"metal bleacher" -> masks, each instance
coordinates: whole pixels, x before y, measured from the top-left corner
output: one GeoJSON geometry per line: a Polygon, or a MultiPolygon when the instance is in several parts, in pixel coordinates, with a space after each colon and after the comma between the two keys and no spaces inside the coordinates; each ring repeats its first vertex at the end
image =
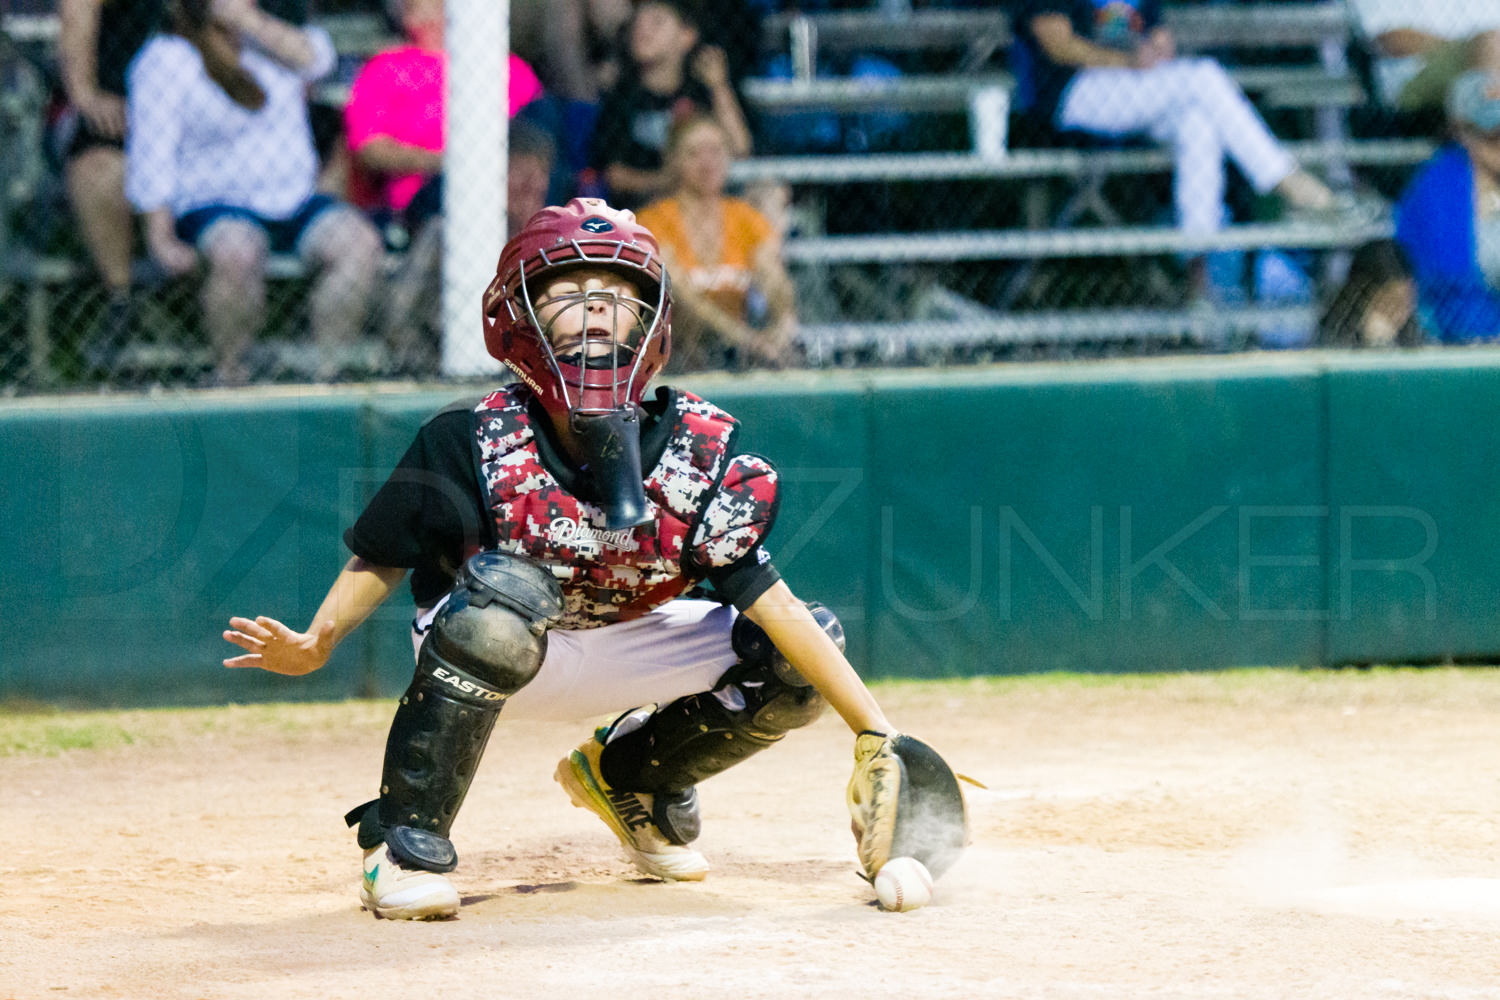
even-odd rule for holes
{"type": "MultiPolygon", "coordinates": [[[[738,182],[777,180],[794,184],[836,184],[897,179],[914,181],[944,179],[1025,179],[1041,177],[1079,177],[1099,173],[1137,174],[1170,170],[1171,156],[1164,149],[1113,149],[1083,150],[1067,148],[1043,150],[1011,149],[1001,158],[990,158],[971,152],[951,152],[752,157],[734,164],[731,175],[738,182]]],[[[1419,162],[1432,153],[1435,144],[1425,139],[1324,140],[1291,141],[1284,145],[1302,165],[1326,167],[1337,162],[1360,166],[1404,166],[1419,162]]]]}
{"type": "MultiPolygon", "coordinates": [[[[962,151],[760,156],[735,164],[731,175],[737,183],[778,182],[790,186],[802,207],[801,232],[789,237],[784,255],[804,286],[827,280],[828,268],[851,265],[928,268],[942,293],[942,270],[956,262],[1171,256],[1218,250],[1301,249],[1336,253],[1390,233],[1389,222],[1312,225],[1294,222],[1233,225],[1211,236],[1191,238],[1169,227],[1124,224],[1100,195],[1105,178],[1170,172],[1169,152],[1151,148],[979,148],[962,151]],[[919,184],[957,181],[1029,185],[1039,192],[1044,181],[1060,181],[1071,187],[1070,206],[1089,205],[1105,225],[1076,226],[1079,211],[1036,209],[1016,219],[1017,226],[945,232],[827,235],[821,212],[850,184],[919,184]]],[[[745,80],[745,102],[764,116],[812,110],[967,113],[972,137],[978,138],[983,93],[1015,87],[1001,55],[1012,41],[1009,15],[1001,10],[906,9],[777,14],[763,23],[763,48],[788,53],[793,76],[745,80]],[[821,57],[843,51],[947,55],[946,70],[870,81],[818,75],[821,57]]],[[[1346,56],[1354,31],[1344,2],[1316,2],[1168,7],[1164,16],[1185,55],[1205,50],[1248,57],[1228,63],[1230,72],[1261,109],[1304,114],[1312,137],[1286,144],[1295,157],[1340,185],[1362,168],[1409,168],[1432,154],[1430,139],[1353,139],[1348,132],[1347,111],[1368,99],[1346,56]],[[1253,56],[1272,49],[1279,59],[1263,65],[1253,56]]],[[[1084,309],[1027,313],[963,302],[956,318],[917,317],[862,323],[858,317],[819,316],[803,326],[802,336],[814,358],[872,348],[886,358],[973,343],[1056,343],[1142,339],[1157,335],[1211,345],[1271,323],[1295,322],[1310,328],[1309,312],[1278,306],[1217,309],[1084,309]]]]}
{"type": "MultiPolygon", "coordinates": [[[[1012,40],[1009,14],[999,8],[973,11],[922,9],[896,15],[876,10],[774,15],[764,23],[762,43],[769,50],[787,49],[794,72],[792,79],[753,78],[743,82],[746,101],[763,112],[806,109],[855,110],[897,107],[907,110],[965,110],[976,90],[998,86],[1010,90],[1015,78],[993,65],[1012,40]],[[819,55],[829,51],[915,52],[947,49],[955,54],[950,72],[875,81],[832,78],[816,75],[819,55]]],[[[1365,101],[1364,88],[1343,57],[1352,27],[1343,2],[1320,0],[1310,3],[1264,3],[1252,6],[1169,7],[1163,16],[1183,52],[1223,49],[1307,48],[1316,51],[1316,61],[1310,65],[1235,66],[1230,69],[1236,80],[1265,107],[1345,107],[1365,101]]]]}

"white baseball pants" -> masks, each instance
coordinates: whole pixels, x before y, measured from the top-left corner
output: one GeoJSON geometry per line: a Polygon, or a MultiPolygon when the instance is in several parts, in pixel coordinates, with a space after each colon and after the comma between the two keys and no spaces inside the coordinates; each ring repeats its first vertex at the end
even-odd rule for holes
{"type": "MultiPolygon", "coordinates": [[[[666,703],[686,695],[706,691],[739,659],[730,645],[730,631],[738,612],[714,601],[678,599],[634,620],[594,629],[576,630],[554,629],[547,634],[548,650],[536,678],[507,700],[502,715],[505,720],[574,721],[621,713],[644,704],[666,703]]],[[[412,629],[414,652],[419,650],[440,604],[419,612],[412,629]]]]}

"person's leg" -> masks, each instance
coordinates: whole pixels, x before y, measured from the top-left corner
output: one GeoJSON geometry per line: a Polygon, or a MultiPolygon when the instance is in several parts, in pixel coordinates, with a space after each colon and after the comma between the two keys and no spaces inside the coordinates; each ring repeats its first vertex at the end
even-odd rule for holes
{"type": "Polygon", "coordinates": [[[442,209],[443,177],[439,174],[427,179],[402,212],[402,222],[410,238],[398,268],[386,286],[385,301],[380,317],[383,340],[392,355],[396,371],[410,373],[430,371],[436,363],[439,351],[431,336],[436,330],[441,301],[442,209]]]}
{"type": "Polygon", "coordinates": [[[1300,167],[1272,133],[1240,87],[1215,59],[1189,60],[1191,74],[1188,89],[1214,129],[1229,156],[1241,170],[1257,193],[1264,194],[1274,191],[1295,209],[1323,212],[1344,211],[1332,191],[1319,179],[1300,167]]]}
{"type": "Polygon", "coordinates": [[[441,296],[442,220],[434,217],[415,231],[402,257],[399,267],[386,285],[385,302],[379,318],[383,339],[398,372],[417,373],[430,369],[438,356],[437,344],[430,342],[429,333],[434,330],[441,296]]]}
{"type": "Polygon", "coordinates": [[[1179,226],[1188,232],[1210,232],[1218,229],[1222,223],[1224,186],[1223,147],[1219,134],[1189,95],[1192,74],[1185,61],[1178,60],[1147,69],[1089,69],[1078,74],[1070,84],[1059,111],[1058,124],[1064,129],[1076,129],[1107,136],[1123,136],[1143,133],[1172,147],[1174,155],[1174,198],[1179,226]]]}
{"type": "Polygon", "coordinates": [[[1175,146],[1177,173],[1175,191],[1182,225],[1200,227],[1211,217],[1210,231],[1219,227],[1222,217],[1223,165],[1208,166],[1212,146],[1223,150],[1236,162],[1258,192],[1277,191],[1297,208],[1331,209],[1335,198],[1325,185],[1301,169],[1271,133],[1239,87],[1215,60],[1182,58],[1145,70],[1090,69],[1079,74],[1070,85],[1059,113],[1059,125],[1103,134],[1124,135],[1144,131],[1175,146]]]}
{"type": "MultiPolygon", "coordinates": [[[[1180,60],[1184,79],[1182,85],[1196,107],[1202,110],[1205,122],[1214,129],[1223,147],[1257,192],[1263,194],[1270,192],[1298,172],[1295,161],[1271,132],[1239,86],[1215,59],[1180,60]]],[[[1292,183],[1294,190],[1288,194],[1296,201],[1304,187],[1300,181],[1292,183]]],[[[1323,187],[1321,192],[1312,193],[1313,198],[1320,201],[1327,192],[1323,187]]]]}
{"type": "MultiPolygon", "coordinates": [[[[786,732],[812,721],[823,710],[822,698],[777,655],[762,631],[728,607],[709,601],[677,600],[635,620],[595,629],[549,631],[541,667],[505,700],[506,719],[575,720],[625,712],[561,761],[555,776],[574,803],[595,813],[610,827],[641,871],[666,880],[703,879],[708,867],[701,854],[686,845],[698,835],[696,783],[779,741],[786,732]]],[[[447,598],[414,621],[413,638],[420,664],[448,602],[447,598]]],[[[826,608],[814,612],[840,644],[843,632],[826,608]]]]}
{"type": "Polygon", "coordinates": [[[347,363],[347,350],[360,338],[383,261],[383,246],[378,233],[366,217],[353,207],[342,203],[331,203],[307,222],[296,244],[297,253],[317,274],[311,291],[309,308],[314,338],[320,353],[319,379],[333,379],[347,363]]]}
{"type": "MultiPolygon", "coordinates": [[[[644,737],[659,728],[641,729],[654,716],[650,710],[626,711],[641,705],[680,705],[720,688],[742,659],[734,643],[735,610],[706,600],[676,600],[635,620],[595,629],[549,631],[545,659],[530,682],[510,697],[505,708],[506,719],[573,720],[619,715],[615,724],[597,732],[559,763],[555,776],[574,804],[597,814],[613,832],[639,870],[665,880],[700,880],[709,868],[702,855],[686,845],[698,834],[697,798],[691,781],[680,789],[637,789],[629,779],[614,787],[602,775],[606,743],[632,729],[644,737]]],[[[414,641],[420,651],[429,639],[425,632],[443,609],[441,603],[414,622],[414,641]]],[[[724,735],[716,724],[712,739],[724,743],[724,735]]],[[[691,727],[693,734],[710,731],[706,728],[691,727]]]]}
{"type": "Polygon", "coordinates": [[[646,703],[665,703],[686,695],[709,690],[739,659],[729,639],[736,616],[734,609],[711,600],[675,600],[642,617],[601,628],[551,633],[547,660],[535,679],[508,702],[507,719],[570,721],[613,715],[646,703]]]}
{"type": "Polygon", "coordinates": [[[1172,76],[1159,67],[1147,70],[1122,68],[1087,68],[1079,71],[1068,85],[1059,104],[1056,124],[1061,129],[1083,131],[1102,136],[1120,137],[1145,133],[1173,114],[1181,96],[1174,92],[1172,76]]]}
{"type": "Polygon", "coordinates": [[[96,341],[85,345],[84,352],[90,367],[106,375],[112,375],[118,351],[134,338],[131,294],[131,264],[134,236],[133,211],[124,194],[124,151],[113,144],[81,144],[74,147],[64,169],[66,192],[83,239],[106,292],[103,324],[96,341]]]}
{"type": "Polygon", "coordinates": [[[207,265],[201,297],[204,319],[215,358],[217,379],[228,386],[242,384],[249,378],[244,362],[245,350],[261,329],[265,313],[265,272],[270,240],[263,226],[242,215],[223,215],[207,225],[195,242],[207,265]]]}
{"type": "Polygon", "coordinates": [[[1205,109],[1189,102],[1152,129],[1152,137],[1170,144],[1174,152],[1173,192],[1179,227],[1187,233],[1204,233],[1217,231],[1224,222],[1225,172],[1223,168],[1224,152],[1219,135],[1205,109]]]}
{"type": "Polygon", "coordinates": [[[111,295],[124,295],[129,291],[133,235],[133,211],[124,194],[124,151],[111,145],[93,145],[79,152],[68,161],[65,170],[65,182],[68,196],[85,242],[100,276],[111,295]]]}

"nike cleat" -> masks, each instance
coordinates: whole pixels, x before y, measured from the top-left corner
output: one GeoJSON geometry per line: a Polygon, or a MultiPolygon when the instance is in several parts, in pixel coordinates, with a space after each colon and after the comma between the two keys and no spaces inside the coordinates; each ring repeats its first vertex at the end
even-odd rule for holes
{"type": "Polygon", "coordinates": [[[559,763],[555,776],[575,806],[589,810],[599,816],[617,836],[633,864],[645,874],[667,881],[702,881],[708,872],[707,860],[698,852],[668,839],[653,820],[653,796],[648,793],[611,790],[601,776],[599,764],[603,746],[597,733],[559,763]]]}
{"type": "Polygon", "coordinates": [[[429,871],[401,866],[381,844],[365,852],[360,897],[364,908],[383,918],[415,920],[445,919],[456,915],[460,904],[459,894],[445,875],[429,871]]]}

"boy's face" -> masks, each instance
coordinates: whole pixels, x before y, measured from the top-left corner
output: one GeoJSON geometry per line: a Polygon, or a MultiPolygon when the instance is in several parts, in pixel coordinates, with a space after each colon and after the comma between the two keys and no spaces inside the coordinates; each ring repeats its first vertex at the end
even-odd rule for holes
{"type": "Polygon", "coordinates": [[[546,282],[534,304],[537,321],[555,356],[564,363],[581,364],[596,358],[613,358],[615,344],[638,349],[638,337],[644,327],[639,287],[632,281],[609,270],[594,268],[580,268],[565,273],[546,282]]]}
{"type": "Polygon", "coordinates": [[[673,158],[679,180],[684,188],[699,194],[721,194],[727,182],[731,159],[727,139],[719,126],[708,122],[692,125],[681,137],[673,158]]]}
{"type": "Polygon", "coordinates": [[[683,59],[697,42],[697,32],[683,21],[675,8],[669,4],[648,1],[637,8],[630,32],[630,53],[636,63],[643,66],[652,65],[666,61],[683,59]]]}

